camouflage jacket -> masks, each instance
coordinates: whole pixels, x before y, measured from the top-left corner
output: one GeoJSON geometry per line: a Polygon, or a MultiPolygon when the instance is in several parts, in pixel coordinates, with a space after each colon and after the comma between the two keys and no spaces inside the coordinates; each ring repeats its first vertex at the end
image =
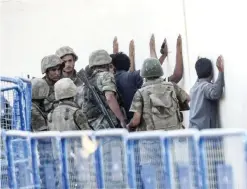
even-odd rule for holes
{"type": "Polygon", "coordinates": [[[179,100],[177,99],[182,99],[187,98],[187,93],[180,88],[176,85],[169,82],[165,82],[161,78],[153,80],[149,80],[143,84],[142,88],[137,91],[133,99],[130,111],[134,112],[138,112],[142,114],[141,125],[136,130],[171,130],[180,129],[182,126],[181,121],[181,117],[179,109],[179,100]]]}

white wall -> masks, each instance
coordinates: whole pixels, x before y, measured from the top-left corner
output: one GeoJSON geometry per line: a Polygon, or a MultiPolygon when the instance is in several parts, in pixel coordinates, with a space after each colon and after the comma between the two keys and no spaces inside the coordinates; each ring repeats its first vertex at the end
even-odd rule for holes
{"type": "MultiPolygon", "coordinates": [[[[220,105],[220,111],[221,125],[226,128],[233,127],[242,127],[247,128],[247,125],[245,120],[247,107],[247,101],[246,77],[246,65],[245,54],[246,49],[245,44],[247,44],[247,30],[244,23],[247,16],[247,12],[245,11],[246,5],[246,1],[242,0],[230,1],[217,0],[217,1],[210,0],[204,1],[190,0],[185,4],[187,5],[188,35],[189,40],[190,64],[191,69],[194,70],[194,63],[197,56],[199,55],[208,57],[215,61],[218,55],[222,54],[225,58],[225,85],[226,83],[224,97],[220,105]]],[[[193,71],[193,82],[195,79],[195,71],[193,71]]]]}
{"type": "Polygon", "coordinates": [[[171,53],[169,57],[169,64],[164,65],[167,75],[171,74],[174,67],[177,35],[181,32],[183,39],[184,59],[185,69],[184,80],[179,84],[188,91],[196,79],[194,64],[198,55],[208,57],[215,61],[218,55],[222,53],[225,58],[225,75],[226,87],[224,98],[221,102],[221,122],[223,127],[247,127],[244,117],[247,103],[244,79],[245,74],[244,45],[247,41],[245,23],[247,14],[244,10],[245,5],[244,0],[227,1],[219,0],[215,1],[211,0],[186,0],[186,6],[189,52],[189,63],[187,57],[182,0],[155,0],[151,1],[143,0],[127,0],[123,1],[117,0],[23,0],[10,0],[1,4],[1,75],[15,76],[28,73],[34,76],[41,76],[40,69],[40,61],[45,55],[54,53],[57,48],[64,45],[70,45],[80,56],[75,68],[79,69],[86,66],[90,52],[103,47],[111,53],[113,36],[118,35],[121,50],[128,53],[128,44],[131,39],[135,39],[136,49],[136,66],[140,69],[143,59],[149,56],[149,39],[152,32],[156,35],[157,52],[164,37],[168,37],[168,43],[171,53]]]}

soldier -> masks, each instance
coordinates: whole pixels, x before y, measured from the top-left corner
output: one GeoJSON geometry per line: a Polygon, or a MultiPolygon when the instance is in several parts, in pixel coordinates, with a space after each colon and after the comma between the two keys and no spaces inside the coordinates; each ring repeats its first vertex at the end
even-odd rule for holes
{"type": "Polygon", "coordinates": [[[134,97],[130,110],[132,112],[134,112],[134,116],[128,125],[128,128],[133,129],[137,128],[137,130],[173,130],[182,128],[181,119],[181,115],[179,109],[179,103],[183,103],[190,100],[188,94],[174,83],[162,81],[164,80],[160,77],[163,76],[163,72],[162,68],[158,59],[152,58],[147,58],[144,62],[140,73],[142,77],[146,79],[146,80],[141,89],[138,89],[134,97]]]}
{"type": "Polygon", "coordinates": [[[31,80],[32,86],[32,101],[31,120],[31,130],[35,132],[40,131],[44,131],[48,130],[47,123],[47,115],[44,111],[44,99],[46,99],[48,97],[49,93],[49,87],[47,83],[43,79],[39,78],[35,78],[31,80]]]}
{"type": "MultiPolygon", "coordinates": [[[[92,74],[89,80],[90,84],[95,87],[106,108],[109,113],[112,120],[116,128],[117,127],[126,127],[126,119],[120,108],[118,101],[117,93],[114,76],[109,70],[109,65],[113,59],[109,55],[105,50],[98,50],[93,52],[90,56],[89,61],[89,68],[92,69],[92,74]],[[119,119],[120,125],[118,122],[119,119]]],[[[83,93],[83,101],[82,105],[83,111],[87,116],[88,120],[90,124],[95,130],[107,128],[110,128],[110,124],[104,116],[102,112],[100,111],[99,106],[88,88],[84,88],[83,93]]]]}
{"type": "Polygon", "coordinates": [[[73,49],[68,46],[65,46],[60,48],[56,51],[56,55],[60,57],[62,59],[64,66],[62,72],[62,77],[65,78],[67,78],[66,77],[71,79],[77,87],[83,84],[82,80],[78,77],[77,78],[77,73],[74,67],[75,67],[75,63],[78,59],[78,57],[73,50],[73,49]]]}
{"type": "Polygon", "coordinates": [[[67,131],[70,130],[89,130],[90,128],[88,124],[87,119],[84,113],[82,112],[74,101],[74,98],[77,92],[77,88],[76,86],[71,79],[67,78],[64,78],[60,80],[55,84],[55,99],[60,102],[59,103],[57,107],[48,114],[48,124],[49,130],[67,131]]]}
{"type": "Polygon", "coordinates": [[[55,102],[54,85],[61,77],[62,61],[58,56],[54,55],[48,55],[43,58],[41,62],[41,70],[42,74],[46,74],[45,75],[43,78],[47,83],[50,89],[49,88],[49,93],[48,97],[44,100],[44,111],[48,114],[53,108],[57,106],[57,103],[55,102]]]}

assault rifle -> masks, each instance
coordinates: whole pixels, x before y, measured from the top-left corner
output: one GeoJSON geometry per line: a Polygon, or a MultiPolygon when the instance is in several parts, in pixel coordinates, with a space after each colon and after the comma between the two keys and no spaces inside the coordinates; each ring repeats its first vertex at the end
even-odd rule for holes
{"type": "Polygon", "coordinates": [[[107,120],[111,128],[115,128],[115,126],[112,119],[111,118],[109,113],[106,108],[105,109],[104,103],[97,92],[96,91],[95,87],[92,85],[90,83],[86,75],[86,73],[84,69],[81,69],[77,74],[77,75],[85,84],[89,89],[93,95],[94,98],[99,106],[101,111],[104,115],[104,116],[107,120]]]}

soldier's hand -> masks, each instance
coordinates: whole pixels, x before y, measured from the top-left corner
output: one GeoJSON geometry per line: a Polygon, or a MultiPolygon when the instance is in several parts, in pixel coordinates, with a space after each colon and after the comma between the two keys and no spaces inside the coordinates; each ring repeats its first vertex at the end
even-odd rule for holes
{"type": "Polygon", "coordinates": [[[224,72],[224,61],[223,56],[219,56],[217,60],[217,61],[216,65],[219,71],[220,72],[224,72]]]}
{"type": "Polygon", "coordinates": [[[135,55],[135,49],[134,40],[131,40],[129,46],[129,55],[130,57],[134,57],[135,55]]]}
{"type": "Polygon", "coordinates": [[[130,123],[129,124],[128,123],[126,127],[130,133],[131,132],[132,132],[136,130],[136,127],[134,126],[130,123]]]}
{"type": "Polygon", "coordinates": [[[119,45],[117,39],[117,38],[115,35],[113,42],[113,54],[115,54],[119,52],[119,45]]]}
{"type": "Polygon", "coordinates": [[[165,38],[162,44],[160,51],[161,54],[167,56],[168,54],[168,48],[166,38],[165,38]]]}

